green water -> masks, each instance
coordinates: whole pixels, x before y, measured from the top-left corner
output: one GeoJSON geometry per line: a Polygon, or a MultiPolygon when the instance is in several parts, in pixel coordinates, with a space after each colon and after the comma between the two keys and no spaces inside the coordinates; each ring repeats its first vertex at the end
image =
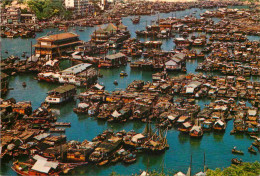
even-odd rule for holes
{"type": "MultiPolygon", "coordinates": [[[[252,141],[247,135],[231,135],[229,134],[232,129],[233,122],[229,120],[225,134],[205,133],[202,139],[192,139],[188,136],[180,135],[178,131],[174,129],[169,130],[167,137],[170,148],[162,155],[141,154],[136,163],[128,166],[119,163],[115,165],[100,167],[89,165],[75,170],[74,173],[80,175],[108,175],[113,171],[126,175],[134,173],[138,173],[140,169],[145,170],[159,169],[163,166],[167,169],[186,172],[190,161],[191,153],[193,157],[193,173],[203,170],[203,153],[206,152],[206,163],[209,168],[213,169],[217,167],[226,167],[230,165],[230,161],[235,156],[231,154],[231,149],[235,146],[245,152],[245,155],[240,157],[244,161],[253,162],[260,159],[259,154],[255,156],[247,152],[247,148],[251,145],[252,141]]],[[[82,141],[86,139],[90,140],[107,128],[117,131],[124,129],[127,131],[133,129],[138,132],[144,131],[144,124],[139,122],[131,122],[122,124],[99,121],[93,118],[76,114],[71,110],[76,106],[76,102],[70,102],[61,106],[55,107],[55,111],[58,116],[58,121],[67,122],[71,122],[71,128],[66,129],[67,140],[77,140],[82,141]]],[[[29,100],[32,102],[33,109],[38,108],[45,98],[48,91],[58,86],[58,85],[42,82],[38,82],[32,78],[36,75],[24,74],[16,76],[10,78],[10,88],[14,88],[4,98],[14,98],[18,101],[29,100]],[[26,82],[27,88],[22,86],[22,82],[26,82]]],[[[126,88],[128,84],[135,80],[151,81],[151,76],[154,71],[144,71],[132,70],[128,66],[112,69],[100,69],[100,73],[105,77],[99,78],[99,82],[106,86],[106,90],[111,91],[126,88]],[[126,71],[129,76],[124,78],[120,78],[119,74],[122,70],[126,71]],[[113,83],[115,79],[120,84],[116,87],[113,83]]],[[[3,58],[8,57],[3,51],[8,50],[10,55],[11,54],[20,56],[24,50],[30,53],[30,41],[36,44],[36,39],[2,39],[2,52],[3,58]]],[[[132,37],[135,37],[135,30],[141,30],[145,28],[146,20],[149,25],[151,20],[157,20],[157,15],[152,16],[142,16],[140,24],[133,25],[129,17],[123,19],[123,24],[127,26],[131,33],[132,37]]],[[[95,27],[85,28],[84,32],[71,29],[70,30],[79,34],[81,40],[88,41],[95,27]]],[[[16,175],[11,169],[11,161],[8,163],[1,163],[1,175],[16,175]]],[[[199,17],[199,14],[206,10],[194,9],[176,12],[176,17],[182,17],[188,15],[197,10],[196,16],[199,17]]],[[[199,60],[195,60],[187,62],[187,73],[194,73],[199,60]]],[[[172,39],[164,40],[162,47],[165,50],[171,50],[174,46],[172,39]]],[[[44,36],[48,31],[53,31],[58,34],[58,29],[47,29],[42,33],[38,33],[37,37],[44,36]]],[[[209,104],[210,100],[205,99],[196,102],[203,108],[205,104],[209,104]]],[[[160,18],[175,16],[175,13],[160,14],[160,18]]],[[[64,61],[63,67],[69,66],[69,61],[64,61]]],[[[251,37],[250,40],[259,40],[259,37],[251,37]]]]}

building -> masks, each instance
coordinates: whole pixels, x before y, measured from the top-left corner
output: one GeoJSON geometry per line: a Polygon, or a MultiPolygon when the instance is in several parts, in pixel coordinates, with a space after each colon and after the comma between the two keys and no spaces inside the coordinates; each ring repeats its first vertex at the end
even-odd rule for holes
{"type": "Polygon", "coordinates": [[[97,71],[93,68],[91,68],[92,64],[85,63],[81,63],[81,64],[76,65],[66,69],[60,72],[59,81],[61,83],[66,83],[73,84],[79,86],[85,86],[89,87],[97,82],[97,71]]]}
{"type": "Polygon", "coordinates": [[[109,39],[119,33],[125,33],[127,31],[127,27],[122,24],[122,23],[116,26],[114,24],[110,23],[104,28],[101,28],[95,31],[94,32],[91,36],[91,41],[96,42],[94,43],[99,43],[99,44],[107,42],[109,39]]]}
{"type": "Polygon", "coordinates": [[[21,16],[21,12],[20,8],[15,8],[11,7],[5,10],[1,9],[1,20],[2,24],[16,24],[20,23],[21,16]]]}
{"type": "Polygon", "coordinates": [[[122,53],[117,53],[115,54],[109,55],[105,57],[104,58],[99,60],[99,67],[108,67],[106,68],[114,67],[118,67],[122,65],[126,65],[127,63],[128,58],[122,53]]]}
{"type": "Polygon", "coordinates": [[[83,43],[80,39],[79,41],[79,35],[70,32],[68,33],[62,33],[48,36],[44,36],[37,39],[37,43],[38,44],[34,45],[35,49],[35,52],[36,56],[41,57],[47,57],[52,58],[61,57],[64,52],[76,48],[74,47],[80,45],[83,43]]]}
{"type": "Polygon", "coordinates": [[[54,89],[53,90],[48,92],[48,96],[46,97],[45,102],[53,104],[59,104],[63,102],[67,101],[73,98],[76,94],[76,86],[69,84],[61,86],[60,86],[54,89]]]}
{"type": "Polygon", "coordinates": [[[35,14],[30,13],[28,14],[21,14],[20,21],[22,23],[36,23],[37,18],[35,14]]]}
{"type": "Polygon", "coordinates": [[[65,0],[65,6],[68,10],[72,10],[74,15],[77,17],[82,16],[86,16],[87,14],[89,3],[89,1],[87,0],[65,0]]]}

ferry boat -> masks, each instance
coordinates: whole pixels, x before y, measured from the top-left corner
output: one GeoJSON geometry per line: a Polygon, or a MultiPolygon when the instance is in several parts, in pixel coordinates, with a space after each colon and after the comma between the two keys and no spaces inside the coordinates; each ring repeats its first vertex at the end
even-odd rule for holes
{"type": "Polygon", "coordinates": [[[57,88],[53,89],[53,90],[48,92],[48,96],[46,97],[45,102],[53,104],[59,104],[69,100],[73,98],[76,94],[76,86],[68,84],[66,85],[60,86],[57,88]]]}

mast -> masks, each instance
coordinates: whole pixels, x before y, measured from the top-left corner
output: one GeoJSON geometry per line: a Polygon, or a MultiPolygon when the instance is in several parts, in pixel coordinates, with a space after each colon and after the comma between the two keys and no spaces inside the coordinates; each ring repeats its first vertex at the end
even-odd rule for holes
{"type": "Polygon", "coordinates": [[[31,62],[32,60],[32,40],[31,42],[31,62]]]}
{"type": "Polygon", "coordinates": [[[206,173],[207,169],[206,163],[205,152],[204,153],[204,173],[206,173]]]}
{"type": "Polygon", "coordinates": [[[190,165],[187,172],[186,176],[191,176],[191,172],[192,162],[192,156],[191,154],[190,165]]]}

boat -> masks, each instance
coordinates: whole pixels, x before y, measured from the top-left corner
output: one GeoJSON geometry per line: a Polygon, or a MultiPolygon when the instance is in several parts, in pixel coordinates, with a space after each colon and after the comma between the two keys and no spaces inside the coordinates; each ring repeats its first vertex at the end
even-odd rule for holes
{"type": "Polygon", "coordinates": [[[104,160],[99,163],[97,164],[100,166],[102,166],[108,164],[109,160],[104,160]]]}
{"type": "Polygon", "coordinates": [[[32,158],[36,160],[36,162],[22,162],[16,161],[14,162],[12,167],[11,168],[19,175],[25,176],[36,175],[43,175],[41,176],[50,175],[58,175],[63,171],[62,167],[60,163],[55,161],[48,161],[47,158],[45,158],[39,155],[36,155],[32,158]]]}
{"type": "Polygon", "coordinates": [[[253,154],[257,154],[257,152],[251,145],[248,149],[249,152],[253,154]]]}
{"type": "Polygon", "coordinates": [[[131,153],[127,155],[126,155],[123,160],[124,163],[127,164],[131,164],[135,162],[136,162],[136,155],[131,153]]]}
{"type": "Polygon", "coordinates": [[[199,138],[203,136],[203,131],[201,127],[202,126],[196,126],[194,125],[190,131],[190,134],[189,132],[190,137],[199,138]]]}
{"type": "Polygon", "coordinates": [[[216,131],[222,132],[225,131],[226,127],[226,123],[221,120],[217,120],[214,124],[213,126],[213,130],[216,131]]]}
{"type": "Polygon", "coordinates": [[[232,153],[235,154],[244,155],[244,152],[239,150],[233,149],[232,148],[232,153]]]}
{"type": "Polygon", "coordinates": [[[118,83],[116,79],[113,83],[114,85],[118,85],[118,83]]]}
{"type": "Polygon", "coordinates": [[[24,83],[23,81],[22,86],[25,87],[27,86],[25,81],[24,83]]]}
{"type": "Polygon", "coordinates": [[[53,133],[64,133],[65,132],[65,128],[50,128],[50,132],[53,133]]]}
{"type": "Polygon", "coordinates": [[[126,72],[122,71],[121,71],[120,75],[121,77],[128,76],[128,74],[126,72]]]}
{"type": "Polygon", "coordinates": [[[140,16],[138,17],[134,17],[136,18],[131,19],[133,24],[138,24],[140,21],[140,16]]]}
{"type": "Polygon", "coordinates": [[[68,84],[66,85],[60,86],[56,88],[51,91],[48,92],[48,96],[46,97],[45,102],[53,104],[59,104],[69,100],[73,98],[76,94],[76,87],[77,86],[68,84]]]}
{"type": "Polygon", "coordinates": [[[236,165],[241,164],[242,164],[242,159],[238,160],[237,158],[233,158],[231,161],[231,163],[236,165]]]}
{"type": "Polygon", "coordinates": [[[79,29],[80,32],[81,30],[81,32],[85,30],[83,29],[79,29]]]}

